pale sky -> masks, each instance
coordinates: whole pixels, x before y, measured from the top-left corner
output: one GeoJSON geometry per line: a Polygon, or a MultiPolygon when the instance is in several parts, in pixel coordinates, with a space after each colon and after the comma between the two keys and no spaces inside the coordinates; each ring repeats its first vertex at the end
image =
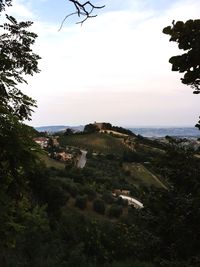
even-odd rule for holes
{"type": "Polygon", "coordinates": [[[182,84],[180,80],[181,75],[171,71],[171,65],[168,61],[171,56],[179,54],[176,44],[169,42],[169,36],[163,34],[162,29],[166,26],[170,25],[173,20],[199,19],[200,0],[91,0],[98,5],[106,4],[105,8],[98,12],[98,17],[86,21],[82,26],[75,24],[77,17],[67,19],[62,29],[58,31],[63,18],[74,10],[67,0],[13,0],[13,7],[6,11],[21,19],[34,21],[33,29],[39,36],[33,50],[42,57],[39,66],[42,72],[28,79],[30,85],[22,87],[23,91],[37,100],[38,107],[35,111],[31,124],[35,126],[50,125],[78,125],[96,121],[103,121],[110,122],[115,125],[130,126],[175,126],[194,125],[197,121],[200,114],[199,106],[200,96],[192,94],[192,89],[182,84]]]}

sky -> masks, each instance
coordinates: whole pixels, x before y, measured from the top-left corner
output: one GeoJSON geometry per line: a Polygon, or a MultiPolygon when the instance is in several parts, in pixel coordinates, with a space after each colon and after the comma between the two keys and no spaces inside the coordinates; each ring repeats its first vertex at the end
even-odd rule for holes
{"type": "Polygon", "coordinates": [[[37,100],[38,107],[35,111],[29,124],[33,126],[56,125],[82,125],[96,121],[100,122],[105,121],[115,125],[128,126],[194,126],[200,114],[199,109],[200,96],[193,94],[191,88],[181,83],[181,74],[171,71],[171,65],[168,61],[170,57],[182,53],[178,49],[176,44],[169,42],[169,36],[163,34],[161,29],[171,24],[173,20],[199,19],[200,0],[90,0],[97,5],[106,5],[104,9],[98,11],[98,16],[85,22],[82,26],[76,23],[80,19],[74,15],[68,18],[60,31],[58,31],[62,21],[66,15],[74,11],[72,4],[67,0],[13,0],[13,6],[6,11],[19,19],[33,21],[32,30],[39,35],[33,50],[42,57],[39,63],[40,73],[28,78],[28,86],[21,85],[22,91],[37,100]]]}

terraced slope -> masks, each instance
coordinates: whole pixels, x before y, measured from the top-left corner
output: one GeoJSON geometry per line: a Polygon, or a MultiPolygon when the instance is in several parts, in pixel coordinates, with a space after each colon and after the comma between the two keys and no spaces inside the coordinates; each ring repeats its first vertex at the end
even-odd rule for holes
{"type": "Polygon", "coordinates": [[[81,148],[86,150],[89,151],[108,154],[122,155],[125,150],[129,149],[124,145],[122,141],[124,139],[114,137],[108,134],[100,133],[94,133],[92,134],[77,134],[66,136],[60,136],[59,141],[60,145],[64,147],[68,146],[72,146],[81,148]]]}
{"type": "Polygon", "coordinates": [[[51,159],[48,155],[44,153],[45,154],[41,154],[40,157],[41,159],[45,164],[48,168],[54,167],[53,168],[64,170],[65,168],[65,164],[62,162],[56,161],[58,160],[51,159]]]}
{"type": "Polygon", "coordinates": [[[158,176],[157,176],[151,172],[143,165],[139,163],[124,163],[123,166],[126,171],[130,171],[131,177],[130,175],[129,182],[132,183],[140,183],[149,186],[154,186],[159,188],[163,188],[167,189],[167,188],[161,181],[158,176]]]}

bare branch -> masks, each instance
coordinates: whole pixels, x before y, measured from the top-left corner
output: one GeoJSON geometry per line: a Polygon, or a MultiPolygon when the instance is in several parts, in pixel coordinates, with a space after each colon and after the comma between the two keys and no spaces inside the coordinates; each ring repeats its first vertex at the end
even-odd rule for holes
{"type": "Polygon", "coordinates": [[[76,22],[76,24],[81,24],[81,25],[89,18],[93,18],[98,16],[96,15],[93,15],[85,17],[82,21],[76,22]]]}
{"type": "Polygon", "coordinates": [[[96,6],[89,1],[87,1],[81,4],[80,1],[76,0],[67,0],[71,2],[72,2],[76,10],[76,12],[71,13],[64,18],[59,29],[59,32],[62,29],[63,25],[67,18],[73,15],[78,15],[78,17],[82,17],[81,16],[84,18],[80,21],[76,23],[78,24],[82,24],[89,18],[93,18],[97,16],[96,14],[92,14],[95,9],[101,9],[105,7],[105,5],[101,6],[96,6]]]}
{"type": "Polygon", "coordinates": [[[78,12],[74,12],[66,16],[65,17],[62,22],[58,31],[60,31],[62,28],[64,23],[67,18],[73,15],[78,14],[78,12]]]}

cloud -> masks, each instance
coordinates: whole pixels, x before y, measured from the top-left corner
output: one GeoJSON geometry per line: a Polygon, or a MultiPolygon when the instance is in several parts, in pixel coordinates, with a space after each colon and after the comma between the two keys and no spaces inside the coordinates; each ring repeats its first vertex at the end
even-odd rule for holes
{"type": "Polygon", "coordinates": [[[27,19],[32,20],[36,18],[36,15],[35,17],[34,13],[31,8],[31,4],[30,1],[20,0],[15,0],[14,2],[13,0],[12,6],[8,8],[7,12],[11,15],[19,19],[27,19]]]}

